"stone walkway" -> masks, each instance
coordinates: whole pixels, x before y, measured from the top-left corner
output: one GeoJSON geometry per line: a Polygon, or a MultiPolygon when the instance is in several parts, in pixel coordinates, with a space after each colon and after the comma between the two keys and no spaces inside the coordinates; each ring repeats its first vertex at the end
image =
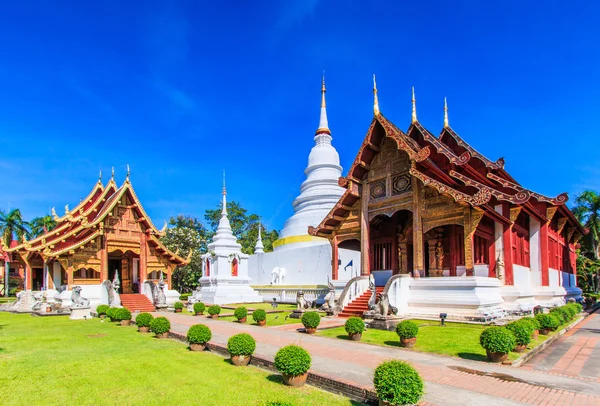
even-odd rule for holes
{"type": "Polygon", "coordinates": [[[535,371],[421,353],[413,351],[375,346],[362,343],[307,335],[292,330],[277,328],[268,328],[209,319],[204,317],[193,317],[171,313],[160,313],[170,319],[173,332],[185,334],[191,325],[201,323],[208,325],[213,333],[212,343],[225,346],[229,336],[242,332],[249,332],[257,341],[256,354],[271,360],[279,348],[289,344],[301,345],[313,356],[311,371],[365,388],[372,388],[373,371],[381,362],[391,359],[401,359],[411,362],[426,382],[426,393],[424,398],[425,404],[442,406],[483,405],[487,406],[528,404],[533,405],[587,405],[600,406],[600,382],[582,380],[535,371]]]}

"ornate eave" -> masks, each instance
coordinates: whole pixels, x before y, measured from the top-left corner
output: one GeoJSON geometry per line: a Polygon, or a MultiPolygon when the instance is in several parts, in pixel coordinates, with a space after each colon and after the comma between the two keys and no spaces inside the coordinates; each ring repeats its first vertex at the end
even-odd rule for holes
{"type": "Polygon", "coordinates": [[[177,252],[173,252],[166,247],[160,240],[160,239],[153,235],[149,236],[149,242],[151,242],[159,249],[164,253],[160,254],[166,257],[173,262],[175,262],[179,265],[185,265],[189,264],[191,257],[189,252],[187,258],[180,256],[177,252]]]}
{"type": "Polygon", "coordinates": [[[450,148],[450,146],[448,142],[448,138],[452,138],[456,143],[459,146],[469,152],[472,158],[476,158],[480,160],[487,168],[494,170],[500,170],[504,168],[505,162],[503,158],[499,158],[496,162],[493,162],[486,157],[466,142],[449,126],[443,129],[440,135],[439,140],[450,148]]]}

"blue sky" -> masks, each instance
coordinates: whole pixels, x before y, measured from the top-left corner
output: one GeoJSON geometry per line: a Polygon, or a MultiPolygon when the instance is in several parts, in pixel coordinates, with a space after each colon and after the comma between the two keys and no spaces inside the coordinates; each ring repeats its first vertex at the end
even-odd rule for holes
{"type": "Polygon", "coordinates": [[[3,2],[0,24],[0,208],[20,207],[27,219],[76,203],[89,192],[101,169],[106,179],[114,165],[118,184],[124,180],[126,164],[131,166],[131,180],[145,207],[157,225],[177,213],[199,216],[219,203],[222,170],[226,169],[229,197],[261,216],[270,227],[280,228],[292,211],[291,202],[297,194],[318,122],[321,72],[325,69],[329,122],[345,173],[352,162],[372,119],[372,74],[376,73],[382,113],[404,130],[410,125],[410,88],[415,85],[419,121],[437,135],[443,124],[443,98],[448,96],[450,123],[460,135],[492,160],[505,156],[507,170],[524,186],[551,196],[567,191],[572,197],[585,188],[600,189],[600,164],[598,122],[600,107],[600,6],[592,2],[460,1],[456,2],[278,1],[111,1],[41,1],[3,2]]]}

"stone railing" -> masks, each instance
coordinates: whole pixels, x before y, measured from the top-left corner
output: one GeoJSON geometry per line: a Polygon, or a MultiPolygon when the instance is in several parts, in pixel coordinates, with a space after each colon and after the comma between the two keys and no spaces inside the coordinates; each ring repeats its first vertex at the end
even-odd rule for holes
{"type": "Polygon", "coordinates": [[[297,292],[302,291],[304,294],[304,299],[308,301],[317,301],[321,304],[323,302],[325,297],[329,291],[329,289],[325,287],[321,288],[281,287],[270,287],[266,288],[260,287],[254,287],[254,289],[262,296],[264,301],[271,302],[275,298],[280,303],[296,303],[297,292]]]}
{"type": "Polygon", "coordinates": [[[357,276],[348,281],[342,292],[337,300],[336,311],[341,312],[345,306],[347,306],[350,302],[363,294],[369,287],[369,276],[357,276]]]}
{"type": "Polygon", "coordinates": [[[412,277],[408,274],[396,274],[389,278],[382,293],[388,294],[389,304],[397,309],[399,313],[405,311],[408,306],[409,293],[408,289],[412,277]]]}

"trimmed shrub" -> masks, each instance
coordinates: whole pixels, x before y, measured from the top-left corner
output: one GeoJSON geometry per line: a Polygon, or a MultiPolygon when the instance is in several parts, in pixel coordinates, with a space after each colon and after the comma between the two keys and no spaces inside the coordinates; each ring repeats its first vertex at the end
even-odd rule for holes
{"type": "Polygon", "coordinates": [[[486,329],[480,334],[480,343],[483,348],[490,352],[508,353],[516,346],[516,339],[512,332],[506,328],[502,327],[494,326],[486,329]]]}
{"type": "Polygon", "coordinates": [[[311,358],[308,352],[301,347],[294,345],[289,345],[282,348],[277,352],[274,360],[274,364],[277,370],[282,374],[294,377],[307,373],[311,365],[311,358]]]}
{"type": "Polygon", "coordinates": [[[415,322],[408,320],[406,320],[399,323],[396,328],[396,332],[400,339],[407,339],[414,338],[417,336],[419,328],[415,322]]]}
{"type": "Polygon", "coordinates": [[[170,324],[169,320],[165,317],[157,317],[150,323],[150,327],[153,332],[157,335],[168,333],[170,329],[170,324]]]}
{"type": "Polygon", "coordinates": [[[212,338],[212,334],[210,329],[205,325],[201,324],[197,324],[190,327],[187,333],[187,340],[189,344],[205,344],[212,338]]]}
{"type": "Polygon", "coordinates": [[[118,308],[115,313],[114,319],[118,321],[131,320],[132,315],[130,311],[127,309],[123,307],[124,308],[118,308]]]}
{"type": "Polygon", "coordinates": [[[577,311],[576,315],[577,314],[581,313],[583,310],[583,306],[579,303],[572,303],[571,306],[573,306],[577,311]]]}
{"type": "Polygon", "coordinates": [[[184,301],[188,300],[191,295],[191,293],[184,293],[180,295],[179,300],[184,301]]]}
{"type": "Polygon", "coordinates": [[[251,356],[254,352],[256,347],[256,343],[252,336],[246,333],[241,333],[233,336],[229,338],[227,346],[229,352],[231,356],[251,356]]]}
{"type": "Polygon", "coordinates": [[[363,332],[365,328],[365,325],[362,319],[358,317],[351,317],[346,321],[345,325],[345,329],[348,334],[359,334],[363,332]]]}
{"type": "Polygon", "coordinates": [[[106,315],[111,319],[111,321],[117,320],[115,318],[115,313],[118,309],[119,308],[111,307],[106,311],[106,315]]]}
{"type": "Polygon", "coordinates": [[[257,309],[253,311],[252,316],[253,320],[258,323],[258,322],[266,320],[266,311],[262,309],[257,309]]]}
{"type": "Polygon", "coordinates": [[[216,315],[220,314],[221,310],[220,306],[216,305],[212,305],[208,307],[208,312],[212,317],[212,315],[216,315]]]}
{"type": "Polygon", "coordinates": [[[202,302],[198,302],[193,305],[193,309],[195,313],[202,313],[206,310],[206,306],[202,302]]]}
{"type": "Polygon", "coordinates": [[[110,306],[108,305],[99,305],[96,310],[96,314],[97,312],[98,316],[105,315],[107,314],[108,309],[110,309],[110,306]]]}
{"type": "Polygon", "coordinates": [[[577,308],[573,305],[575,304],[568,304],[564,306],[565,311],[569,314],[569,321],[573,319],[579,313],[577,308]]]}
{"type": "Polygon", "coordinates": [[[246,307],[237,307],[234,312],[234,316],[239,320],[247,317],[248,312],[246,307]]]}
{"type": "Polygon", "coordinates": [[[179,301],[174,303],[174,309],[183,309],[183,303],[179,301]]]}
{"type": "Polygon", "coordinates": [[[517,320],[517,321],[507,324],[506,327],[515,337],[516,345],[525,345],[529,344],[531,340],[532,326],[531,322],[521,320],[517,320]]]}
{"type": "Polygon", "coordinates": [[[137,315],[135,321],[137,326],[140,327],[150,327],[151,322],[154,320],[154,317],[149,313],[144,312],[137,315]]]}
{"type": "Polygon", "coordinates": [[[570,313],[570,312],[566,310],[564,306],[559,306],[561,307],[556,307],[551,309],[549,313],[557,318],[561,324],[567,323],[570,319],[571,318],[570,313]]]}
{"type": "Polygon", "coordinates": [[[538,314],[535,318],[538,322],[540,326],[540,329],[556,330],[560,325],[561,324],[559,320],[555,315],[551,314],[538,314]]]}
{"type": "Polygon", "coordinates": [[[374,385],[377,395],[380,400],[386,401],[393,405],[402,405],[417,404],[422,396],[424,391],[424,387],[423,380],[415,369],[409,364],[405,362],[393,360],[382,363],[378,366],[374,373],[374,385]]]}
{"type": "Polygon", "coordinates": [[[316,328],[319,326],[321,317],[318,313],[313,311],[309,311],[304,313],[301,319],[301,321],[305,328],[316,328]]]}
{"type": "Polygon", "coordinates": [[[520,319],[521,322],[528,323],[530,326],[531,333],[532,332],[536,330],[539,330],[540,328],[539,322],[534,318],[532,317],[524,317],[520,319]]]}

